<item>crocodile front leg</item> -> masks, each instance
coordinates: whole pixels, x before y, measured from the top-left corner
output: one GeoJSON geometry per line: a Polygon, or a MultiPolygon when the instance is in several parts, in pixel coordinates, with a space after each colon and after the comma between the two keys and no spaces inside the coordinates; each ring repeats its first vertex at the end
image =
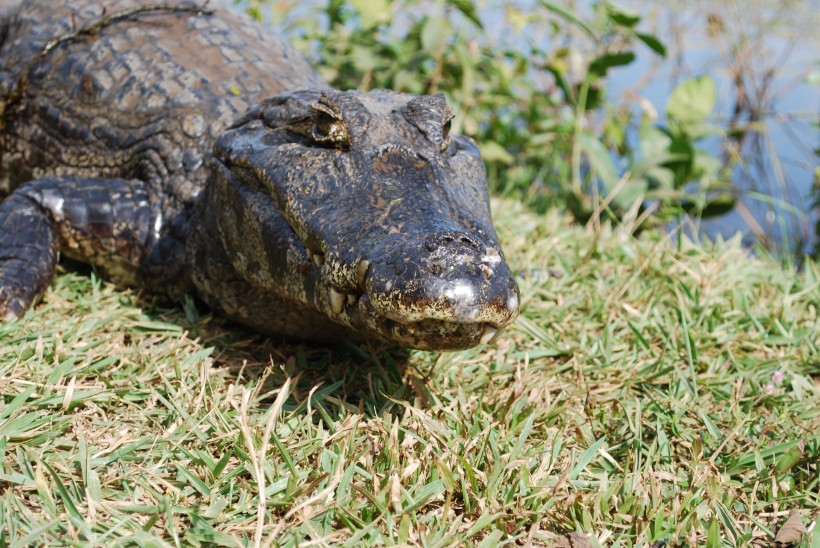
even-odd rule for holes
{"type": "Polygon", "coordinates": [[[30,182],[18,188],[0,204],[0,318],[11,319],[21,316],[43,293],[53,277],[60,254],[98,267],[109,277],[124,285],[136,285],[144,273],[145,263],[156,262],[157,258],[150,255],[162,238],[162,205],[143,181],[118,179],[93,179],[48,177],[30,182]]]}

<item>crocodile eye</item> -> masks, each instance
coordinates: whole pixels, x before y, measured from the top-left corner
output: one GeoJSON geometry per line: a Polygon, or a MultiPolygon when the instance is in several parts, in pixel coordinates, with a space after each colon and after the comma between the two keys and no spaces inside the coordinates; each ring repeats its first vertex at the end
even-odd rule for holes
{"type": "Polygon", "coordinates": [[[313,121],[311,129],[311,136],[315,142],[323,144],[330,144],[336,146],[349,146],[349,134],[346,125],[339,112],[331,105],[326,104],[320,101],[312,106],[313,121]]]}
{"type": "Polygon", "coordinates": [[[444,124],[442,128],[442,137],[440,149],[442,153],[449,148],[451,140],[450,137],[450,132],[452,124],[452,118],[449,118],[444,124]]]}

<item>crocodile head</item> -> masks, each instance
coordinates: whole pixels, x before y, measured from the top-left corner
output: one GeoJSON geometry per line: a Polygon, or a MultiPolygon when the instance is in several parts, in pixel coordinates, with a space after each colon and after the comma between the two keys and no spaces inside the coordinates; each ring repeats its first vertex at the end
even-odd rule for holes
{"type": "Polygon", "coordinates": [[[491,221],[484,166],[475,143],[467,137],[448,135],[452,114],[443,96],[417,96],[386,91],[360,92],[309,90],[276,96],[253,108],[219,138],[214,153],[223,220],[218,223],[235,227],[220,230],[235,269],[261,290],[273,291],[365,336],[420,349],[457,349],[493,341],[518,315],[519,294],[491,221]]]}

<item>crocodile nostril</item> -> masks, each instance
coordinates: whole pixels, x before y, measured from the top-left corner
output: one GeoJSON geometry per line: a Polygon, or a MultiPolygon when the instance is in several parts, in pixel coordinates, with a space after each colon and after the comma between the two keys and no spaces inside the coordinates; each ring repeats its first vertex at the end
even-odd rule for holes
{"type": "Polygon", "coordinates": [[[429,236],[425,241],[425,245],[428,251],[432,252],[441,247],[455,248],[460,247],[465,247],[477,250],[481,250],[482,246],[475,237],[467,233],[457,232],[445,232],[429,236]]]}

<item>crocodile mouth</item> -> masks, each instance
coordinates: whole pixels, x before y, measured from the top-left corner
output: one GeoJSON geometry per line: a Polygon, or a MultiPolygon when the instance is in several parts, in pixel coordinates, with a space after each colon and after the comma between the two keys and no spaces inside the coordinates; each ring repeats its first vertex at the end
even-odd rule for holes
{"type": "Polygon", "coordinates": [[[373,305],[370,295],[363,293],[356,295],[351,293],[343,294],[331,288],[328,292],[328,298],[339,302],[338,294],[342,296],[341,310],[337,307],[331,314],[331,318],[356,329],[374,334],[385,341],[422,350],[458,350],[472,347],[478,344],[494,344],[504,332],[506,327],[487,322],[474,322],[470,323],[432,318],[416,320],[410,320],[397,313],[388,313],[384,315],[373,305]]]}
{"type": "MultiPolygon", "coordinates": [[[[468,348],[480,344],[491,344],[496,342],[517,315],[519,300],[517,285],[508,282],[501,292],[496,287],[493,299],[483,300],[477,296],[487,283],[477,285],[463,278],[452,280],[433,279],[423,290],[411,281],[402,285],[402,279],[389,280],[381,285],[370,261],[361,260],[355,269],[357,281],[355,289],[342,291],[330,284],[322,283],[325,287],[315,292],[315,304],[334,321],[392,343],[424,350],[455,350],[468,348]]],[[[324,264],[313,256],[317,266],[321,269],[324,264]]],[[[504,285],[503,280],[499,279],[499,285],[504,285]]]]}

